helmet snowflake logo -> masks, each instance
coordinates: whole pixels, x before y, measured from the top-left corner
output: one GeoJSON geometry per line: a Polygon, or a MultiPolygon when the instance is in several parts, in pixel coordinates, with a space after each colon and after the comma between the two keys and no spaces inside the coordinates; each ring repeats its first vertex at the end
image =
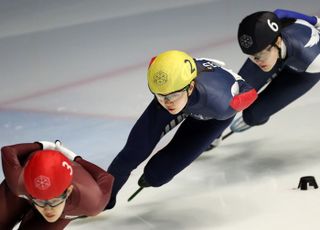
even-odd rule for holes
{"type": "Polygon", "coordinates": [[[50,178],[49,178],[45,176],[41,175],[37,177],[34,180],[35,187],[41,190],[45,190],[49,188],[51,185],[50,178]]]}
{"type": "Polygon", "coordinates": [[[168,76],[165,72],[161,71],[159,71],[154,75],[153,79],[155,84],[159,85],[160,86],[165,84],[168,80],[168,76]]]}
{"type": "Polygon", "coordinates": [[[252,46],[253,45],[253,41],[251,36],[245,34],[241,36],[239,40],[240,40],[240,45],[245,48],[248,48],[252,46]]]}

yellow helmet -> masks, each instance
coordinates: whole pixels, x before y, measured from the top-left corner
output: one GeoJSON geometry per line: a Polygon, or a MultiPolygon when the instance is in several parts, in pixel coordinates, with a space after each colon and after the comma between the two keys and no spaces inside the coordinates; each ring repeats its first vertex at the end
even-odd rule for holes
{"type": "Polygon", "coordinates": [[[196,64],[193,58],[187,54],[181,51],[175,50],[170,50],[160,54],[151,60],[148,71],[148,85],[150,89],[153,93],[166,95],[171,93],[182,89],[188,85],[197,75],[197,71],[196,64]]]}

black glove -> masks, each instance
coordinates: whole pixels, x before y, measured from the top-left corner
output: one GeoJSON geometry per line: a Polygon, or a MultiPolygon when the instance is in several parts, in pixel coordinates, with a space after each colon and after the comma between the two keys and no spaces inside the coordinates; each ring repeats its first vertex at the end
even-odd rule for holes
{"type": "Polygon", "coordinates": [[[115,197],[111,197],[108,203],[104,209],[104,212],[106,210],[110,210],[111,209],[115,206],[116,202],[116,198],[115,197]]]}
{"type": "Polygon", "coordinates": [[[145,179],[144,174],[139,178],[138,183],[138,185],[141,187],[150,187],[151,186],[145,179]]]}

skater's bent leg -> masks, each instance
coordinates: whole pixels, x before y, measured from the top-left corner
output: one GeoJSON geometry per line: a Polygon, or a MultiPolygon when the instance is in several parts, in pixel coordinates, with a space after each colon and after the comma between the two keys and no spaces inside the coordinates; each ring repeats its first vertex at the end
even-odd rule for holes
{"type": "Polygon", "coordinates": [[[193,162],[209,145],[215,138],[219,137],[224,130],[229,126],[233,118],[233,117],[223,121],[213,120],[202,121],[188,118],[181,125],[175,135],[169,144],[152,157],[145,167],[144,172],[145,179],[149,182],[151,186],[158,187],[168,182],[177,174],[193,162]]]}

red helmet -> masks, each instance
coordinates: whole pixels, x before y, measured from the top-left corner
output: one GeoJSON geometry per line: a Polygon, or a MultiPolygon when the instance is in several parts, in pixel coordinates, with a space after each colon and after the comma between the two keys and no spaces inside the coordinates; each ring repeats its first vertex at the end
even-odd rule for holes
{"type": "Polygon", "coordinates": [[[73,171],[72,164],[69,159],[65,157],[62,153],[54,150],[42,150],[34,153],[29,160],[26,165],[24,169],[24,184],[27,191],[33,198],[44,200],[48,200],[60,196],[68,188],[72,181],[73,171]]]}

